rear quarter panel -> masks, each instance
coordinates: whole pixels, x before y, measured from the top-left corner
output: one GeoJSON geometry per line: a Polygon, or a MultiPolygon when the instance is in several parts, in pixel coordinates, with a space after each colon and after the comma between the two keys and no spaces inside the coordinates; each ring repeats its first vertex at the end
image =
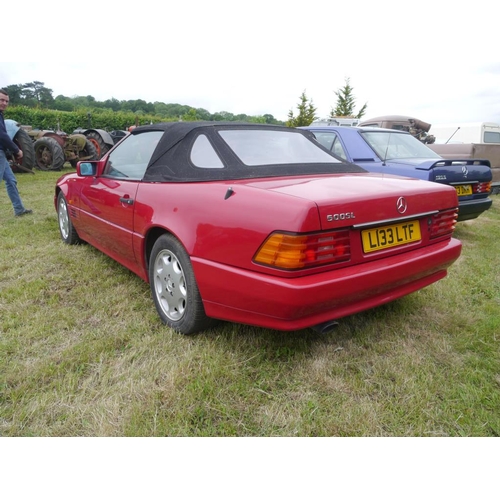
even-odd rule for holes
{"type": "Polygon", "coordinates": [[[136,201],[136,214],[134,224],[134,232],[138,238],[146,238],[149,232],[157,228],[162,228],[174,234],[182,243],[189,255],[241,267],[248,267],[254,254],[269,234],[275,230],[298,232],[316,231],[320,229],[318,212],[316,204],[310,201],[253,188],[237,182],[227,183],[151,184],[145,183],[140,186],[136,201]],[[231,195],[226,198],[229,188],[231,195]]]}

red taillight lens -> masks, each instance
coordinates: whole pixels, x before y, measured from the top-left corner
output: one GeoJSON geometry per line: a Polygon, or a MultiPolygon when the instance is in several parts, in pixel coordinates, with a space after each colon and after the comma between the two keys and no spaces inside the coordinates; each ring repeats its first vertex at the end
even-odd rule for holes
{"type": "Polygon", "coordinates": [[[334,232],[303,235],[297,235],[282,233],[273,233],[267,239],[254,257],[254,261],[257,263],[288,270],[301,269],[350,260],[350,241],[348,229],[334,232]]]}
{"type": "Polygon", "coordinates": [[[491,182],[479,182],[481,183],[474,184],[472,185],[473,193],[477,194],[481,194],[488,193],[491,191],[491,182]]]}
{"type": "Polygon", "coordinates": [[[458,214],[458,208],[456,209],[448,210],[440,212],[430,217],[428,222],[429,228],[430,238],[435,238],[443,236],[447,234],[451,234],[454,230],[456,225],[458,214]]]}

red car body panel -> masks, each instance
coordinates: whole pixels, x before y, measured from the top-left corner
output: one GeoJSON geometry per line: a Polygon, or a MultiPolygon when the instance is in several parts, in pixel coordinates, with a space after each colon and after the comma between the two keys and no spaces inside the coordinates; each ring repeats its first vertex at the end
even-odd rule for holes
{"type": "Polygon", "coordinates": [[[413,292],[446,276],[448,267],[460,256],[461,243],[448,234],[432,239],[429,230],[432,214],[459,206],[455,188],[424,181],[365,173],[290,176],[198,182],[149,182],[111,178],[101,175],[106,162],[106,157],[99,162],[97,175],[84,177],[74,173],[63,176],[57,183],[55,196],[56,210],[58,192],[63,192],[68,204],[71,220],[80,237],[147,281],[149,252],[159,234],[170,233],[180,241],[190,258],[206,314],[210,317],[282,330],[295,330],[313,326],[383,304],[413,292]],[[255,254],[269,235],[276,231],[305,233],[347,228],[350,232],[350,260],[292,272],[254,263],[255,254]],[[360,231],[373,225],[390,224],[400,220],[418,220],[422,240],[370,253],[363,253],[360,231]],[[397,201],[402,195],[407,201],[407,210],[403,215],[397,211],[397,201]]]}
{"type": "Polygon", "coordinates": [[[450,264],[460,256],[461,244],[456,238],[436,245],[430,250],[426,248],[412,251],[410,255],[398,255],[384,260],[384,266],[379,261],[369,262],[356,267],[356,273],[349,267],[320,274],[292,279],[268,276],[219,265],[214,263],[193,259],[193,267],[202,286],[200,290],[204,299],[205,309],[208,315],[236,322],[252,324],[282,330],[295,330],[326,322],[334,317],[336,319],[387,303],[431,284],[445,277],[450,264]]]}

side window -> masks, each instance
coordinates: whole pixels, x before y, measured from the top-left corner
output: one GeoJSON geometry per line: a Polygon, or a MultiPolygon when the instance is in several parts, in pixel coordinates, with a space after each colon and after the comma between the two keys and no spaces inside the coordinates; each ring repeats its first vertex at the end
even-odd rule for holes
{"type": "Polygon", "coordinates": [[[162,131],[149,131],[141,133],[129,135],[119,146],[110,153],[105,171],[105,176],[137,180],[142,179],[150,159],[163,133],[162,131]]]}
{"type": "Polygon", "coordinates": [[[191,152],[190,159],[194,166],[201,168],[224,168],[224,167],[219,157],[208,139],[205,135],[199,135],[194,142],[191,152]]]}
{"type": "Polygon", "coordinates": [[[410,128],[411,127],[401,124],[393,124],[391,127],[391,129],[396,130],[400,130],[404,131],[409,132],[410,128]]]}
{"type": "Polygon", "coordinates": [[[498,132],[485,131],[484,134],[484,142],[487,143],[500,143],[500,133],[498,132]]]}
{"type": "Polygon", "coordinates": [[[347,156],[343,147],[337,135],[335,138],[333,144],[332,152],[336,155],[344,159],[345,161],[347,158],[347,156]]]}
{"type": "Polygon", "coordinates": [[[336,155],[344,159],[344,160],[348,158],[339,139],[336,133],[332,132],[326,132],[314,131],[317,141],[323,146],[329,150],[336,155]]]}
{"type": "Polygon", "coordinates": [[[333,133],[329,132],[312,131],[315,136],[317,141],[324,147],[330,151],[332,151],[332,147],[335,136],[333,133]]]}

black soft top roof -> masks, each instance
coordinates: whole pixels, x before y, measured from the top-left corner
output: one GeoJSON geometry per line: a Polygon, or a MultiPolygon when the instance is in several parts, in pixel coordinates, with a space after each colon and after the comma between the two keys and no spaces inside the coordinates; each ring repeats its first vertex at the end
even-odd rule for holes
{"type": "Polygon", "coordinates": [[[164,131],[147,167],[143,180],[149,182],[187,182],[243,179],[265,177],[316,174],[347,173],[366,172],[363,168],[345,161],[333,155],[316,142],[312,133],[302,130],[282,126],[234,122],[211,122],[198,121],[194,122],[175,122],[161,123],[137,127],[131,133],[135,135],[149,131],[164,131]],[[305,136],[317,146],[332,156],[332,163],[285,164],[250,166],[243,164],[217,132],[221,130],[236,130],[249,129],[273,130],[297,133],[305,136]],[[225,168],[201,168],[194,166],[190,160],[191,148],[195,140],[201,134],[206,135],[221,158],[225,168]]]}

